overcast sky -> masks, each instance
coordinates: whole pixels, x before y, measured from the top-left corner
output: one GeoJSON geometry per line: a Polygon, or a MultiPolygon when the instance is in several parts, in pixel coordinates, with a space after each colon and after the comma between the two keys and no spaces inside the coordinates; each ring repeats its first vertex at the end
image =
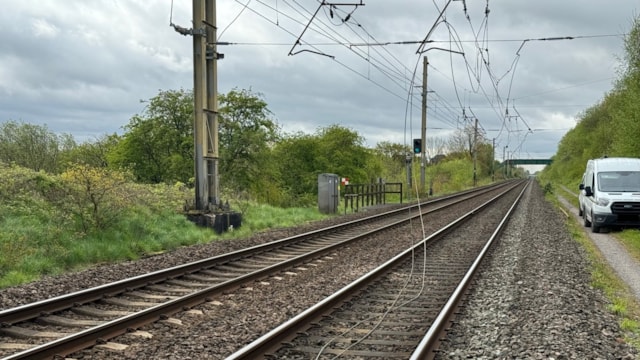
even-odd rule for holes
{"type": "MultiPolygon", "coordinates": [[[[411,144],[411,139],[420,136],[422,65],[424,55],[429,56],[427,136],[445,139],[455,130],[477,119],[484,139],[495,142],[498,161],[506,151],[519,158],[547,158],[555,154],[560,138],[576,124],[576,115],[600,101],[612,87],[624,58],[623,38],[640,6],[640,0],[473,0],[461,1],[437,0],[346,0],[332,3],[360,3],[364,6],[341,5],[320,7],[319,0],[217,0],[218,41],[232,43],[218,48],[225,58],[218,63],[219,92],[227,92],[235,87],[261,93],[284,132],[312,132],[321,127],[339,124],[357,131],[371,148],[381,141],[411,144]],[[433,27],[428,44],[419,45],[433,27]],[[570,37],[574,39],[540,40],[535,39],[570,37]],[[448,3],[441,21],[437,17],[448,3]],[[300,35],[300,45],[293,46],[300,35]]],[[[144,101],[158,94],[159,90],[192,89],[192,37],[180,35],[169,26],[170,20],[183,27],[191,28],[191,0],[49,0],[29,1],[3,0],[0,16],[0,121],[14,120],[47,125],[51,131],[72,134],[80,141],[90,140],[106,133],[120,133],[134,114],[143,112],[144,101]]]]}

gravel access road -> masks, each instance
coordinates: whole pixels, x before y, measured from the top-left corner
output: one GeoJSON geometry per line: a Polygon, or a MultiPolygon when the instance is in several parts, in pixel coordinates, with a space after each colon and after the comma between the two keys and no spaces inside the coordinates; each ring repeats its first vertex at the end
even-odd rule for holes
{"type": "MultiPolygon", "coordinates": [[[[607,260],[609,264],[617,274],[629,287],[640,302],[640,262],[632,257],[628,253],[617,239],[609,234],[605,233],[595,233],[591,232],[590,228],[585,228],[587,234],[591,240],[598,248],[602,254],[607,260]]],[[[578,210],[569,200],[559,196],[558,199],[568,211],[573,218],[581,224],[583,219],[578,215],[578,210]]],[[[567,192],[574,193],[565,187],[564,188],[567,192]]]]}

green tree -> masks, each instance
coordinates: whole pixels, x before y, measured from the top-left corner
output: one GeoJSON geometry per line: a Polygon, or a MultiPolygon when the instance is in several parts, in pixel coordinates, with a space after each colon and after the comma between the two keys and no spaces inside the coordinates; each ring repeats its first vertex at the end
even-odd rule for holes
{"type": "Polygon", "coordinates": [[[382,167],[382,171],[380,176],[389,182],[395,182],[404,181],[406,178],[405,172],[407,154],[412,154],[412,149],[408,146],[401,144],[384,141],[377,144],[374,150],[375,158],[380,160],[382,167]]]}
{"type": "Polygon", "coordinates": [[[246,191],[259,192],[259,189],[265,186],[270,187],[274,179],[274,168],[271,163],[270,150],[279,138],[279,127],[267,106],[260,93],[255,93],[248,90],[240,90],[234,89],[227,93],[219,95],[219,125],[220,161],[219,166],[221,179],[221,183],[224,187],[234,191],[246,191]]]}
{"type": "Polygon", "coordinates": [[[328,127],[319,129],[312,135],[297,133],[286,137],[275,146],[273,153],[278,160],[279,171],[281,178],[280,182],[290,198],[292,204],[309,204],[315,201],[317,193],[317,185],[318,175],[322,173],[334,173],[340,176],[349,178],[352,183],[367,183],[382,175],[382,165],[375,151],[368,149],[364,146],[364,139],[356,131],[337,125],[333,125],[328,127]]]}
{"type": "Polygon", "coordinates": [[[125,126],[125,133],[120,142],[109,151],[106,161],[116,167],[130,169],[138,181],[149,183],[170,183],[178,181],[186,183],[193,177],[193,98],[192,92],[180,89],[163,91],[149,100],[142,114],[136,114],[130,120],[129,124],[125,126]]]}
{"type": "Polygon", "coordinates": [[[320,129],[317,133],[319,141],[319,147],[316,160],[319,168],[328,169],[328,172],[335,173],[341,176],[348,177],[352,183],[366,183],[374,181],[376,177],[380,176],[381,168],[369,168],[369,164],[373,164],[370,160],[373,156],[373,152],[369,151],[364,144],[365,139],[354,130],[338,125],[333,125],[328,127],[320,129]]]}
{"type": "Polygon", "coordinates": [[[477,177],[490,177],[493,169],[492,166],[494,159],[494,149],[492,145],[484,141],[478,141],[476,148],[477,156],[476,161],[477,177]]]}
{"type": "Polygon", "coordinates": [[[314,186],[317,187],[317,175],[323,172],[315,163],[316,155],[319,151],[319,140],[316,136],[300,133],[285,136],[273,149],[273,158],[277,159],[277,171],[283,194],[283,198],[282,205],[303,205],[312,203],[312,199],[314,186]]]}
{"type": "Polygon", "coordinates": [[[61,178],[64,182],[64,199],[60,198],[58,202],[59,206],[70,213],[77,221],[84,232],[104,229],[113,224],[119,217],[123,216],[123,211],[134,202],[134,192],[129,191],[127,174],[121,172],[79,164],[71,167],[61,174],[61,178]]]}
{"type": "Polygon", "coordinates": [[[626,154],[635,157],[640,157],[640,144],[637,139],[637,134],[640,134],[640,100],[640,70],[640,66],[637,71],[631,73],[624,79],[623,86],[623,90],[619,92],[619,103],[611,108],[612,117],[616,119],[618,124],[616,127],[609,127],[610,131],[615,132],[613,148],[616,152],[626,154]]]}
{"type": "MultiPolygon", "coordinates": [[[[106,161],[110,167],[129,169],[135,176],[138,181],[149,183],[173,183],[178,182],[189,183],[194,175],[193,150],[194,146],[193,131],[193,92],[182,90],[162,91],[148,101],[143,113],[134,115],[125,129],[125,133],[119,140],[112,137],[106,137],[96,144],[85,149],[84,156],[107,148],[106,161]]],[[[220,181],[223,188],[235,191],[244,191],[256,193],[274,179],[274,168],[269,155],[271,146],[278,140],[278,127],[260,94],[256,94],[246,90],[233,90],[226,94],[219,94],[219,163],[220,181]]]]}
{"type": "Polygon", "coordinates": [[[108,154],[117,147],[121,139],[116,133],[110,135],[104,134],[92,141],[87,141],[72,148],[65,152],[62,157],[62,161],[68,166],[74,164],[85,164],[94,167],[109,167],[108,154]]]}
{"type": "Polygon", "coordinates": [[[632,23],[632,27],[625,39],[625,62],[614,87],[601,101],[588,108],[578,116],[578,123],[575,128],[566,133],[558,145],[558,151],[552,164],[543,170],[543,177],[558,180],[577,185],[581,179],[587,160],[604,156],[640,157],[640,145],[637,140],[637,135],[640,130],[640,106],[638,100],[640,93],[640,17],[636,16],[632,23]]]}
{"type": "Polygon", "coordinates": [[[67,151],[76,145],[71,135],[67,134],[58,135],[48,130],[47,125],[36,125],[20,122],[12,121],[8,121],[0,124],[0,161],[7,163],[13,163],[37,171],[43,170],[49,172],[55,172],[59,171],[61,153],[67,151]]]}
{"type": "Polygon", "coordinates": [[[640,104],[638,100],[640,97],[640,16],[636,16],[632,22],[631,30],[625,37],[625,54],[626,66],[622,75],[616,85],[616,90],[618,101],[611,109],[612,117],[618,121],[619,126],[613,129],[615,132],[615,140],[614,149],[619,152],[629,154],[629,156],[640,157],[640,145],[637,140],[636,136],[640,130],[640,104]]]}
{"type": "Polygon", "coordinates": [[[631,25],[631,29],[625,37],[625,51],[626,69],[627,74],[636,73],[640,72],[640,16],[636,16],[633,20],[631,25]]]}

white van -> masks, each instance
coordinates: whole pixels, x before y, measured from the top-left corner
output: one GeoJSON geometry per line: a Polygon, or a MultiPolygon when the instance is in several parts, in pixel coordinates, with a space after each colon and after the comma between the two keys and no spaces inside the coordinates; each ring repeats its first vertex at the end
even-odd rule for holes
{"type": "Polygon", "coordinates": [[[583,218],[585,227],[591,227],[594,233],[599,233],[602,227],[617,227],[640,226],[640,158],[602,158],[589,160],[580,186],[579,205],[579,213],[583,218]]]}

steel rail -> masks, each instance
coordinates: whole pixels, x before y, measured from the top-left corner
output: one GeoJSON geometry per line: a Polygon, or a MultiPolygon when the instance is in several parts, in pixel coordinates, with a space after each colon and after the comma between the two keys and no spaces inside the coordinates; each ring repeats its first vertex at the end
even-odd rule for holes
{"type": "Polygon", "coordinates": [[[302,331],[313,321],[332,312],[354,294],[368,286],[390,271],[421,247],[431,242],[438,240],[486,207],[492,204],[518,186],[523,182],[518,182],[511,185],[508,190],[491,199],[465,214],[386,262],[318,303],[278,326],[226,358],[226,360],[256,359],[279,348],[281,343],[288,341],[298,333],[302,331]]]}
{"type": "MultiPolygon", "coordinates": [[[[383,231],[408,221],[408,218],[394,222],[383,227],[372,230],[316,250],[275,264],[195,292],[152,307],[105,323],[80,332],[21,352],[1,359],[4,360],[31,359],[47,359],[57,356],[67,355],[94,345],[98,339],[105,340],[124,334],[130,329],[134,329],[194,306],[201,304],[213,296],[238,287],[245,283],[261,279],[273,274],[319,257],[359,238],[366,237],[378,232],[383,231]]],[[[417,213],[414,217],[420,216],[417,213]]]]}
{"type": "MultiPolygon", "coordinates": [[[[269,275],[322,256],[333,251],[348,242],[357,240],[391,228],[397,226],[421,215],[417,212],[412,215],[377,228],[370,230],[308,253],[292,258],[215,285],[149,308],[105,323],[65,337],[23,351],[4,358],[2,360],[33,359],[48,359],[58,356],[64,356],[85,348],[95,345],[98,340],[104,341],[123,334],[130,330],[158,320],[172,314],[205,302],[214,295],[236,288],[245,283],[263,278],[269,275]]],[[[140,280],[150,278],[162,280],[166,278],[166,273],[160,271],[146,276],[141,276],[134,278],[144,286],[150,282],[140,280]],[[165,274],[164,278],[158,278],[160,273],[165,274]]],[[[204,268],[193,264],[199,265],[203,261],[197,261],[186,266],[191,271],[196,271],[204,268]]],[[[234,252],[232,257],[244,257],[237,254],[245,254],[247,250],[234,252]]],[[[180,266],[169,269],[173,275],[177,269],[183,269],[185,266],[180,266]]],[[[92,289],[112,288],[113,283],[92,289]]],[[[131,285],[127,284],[126,288],[130,289],[131,285]]],[[[184,273],[176,273],[180,276],[184,273]]],[[[22,306],[22,310],[28,306],[22,306]]],[[[118,285],[124,281],[119,281],[118,285]]]]}
{"type": "MultiPolygon", "coordinates": [[[[318,236],[355,226],[400,213],[410,211],[415,208],[449,200],[474,193],[474,189],[464,192],[455,194],[416,204],[363,218],[292,236],[265,244],[261,244],[229,253],[137,276],[79,291],[0,311],[0,325],[5,326],[33,319],[43,314],[48,314],[67,309],[75,305],[93,302],[106,297],[111,297],[132,289],[136,289],[172,278],[199,271],[221,264],[244,258],[262,251],[268,251],[286,246],[312,236],[318,236]]],[[[487,191],[504,184],[493,185],[480,189],[483,191],[487,191]]]]}
{"type": "Polygon", "coordinates": [[[442,338],[444,337],[447,327],[450,326],[451,320],[455,315],[455,313],[465,294],[481,263],[497,237],[501,234],[505,227],[508,220],[511,216],[530,183],[527,183],[514,202],[478,256],[464,276],[461,282],[456,288],[447,302],[430,327],[425,335],[412,354],[410,360],[434,359],[436,354],[436,350],[442,338]]]}

